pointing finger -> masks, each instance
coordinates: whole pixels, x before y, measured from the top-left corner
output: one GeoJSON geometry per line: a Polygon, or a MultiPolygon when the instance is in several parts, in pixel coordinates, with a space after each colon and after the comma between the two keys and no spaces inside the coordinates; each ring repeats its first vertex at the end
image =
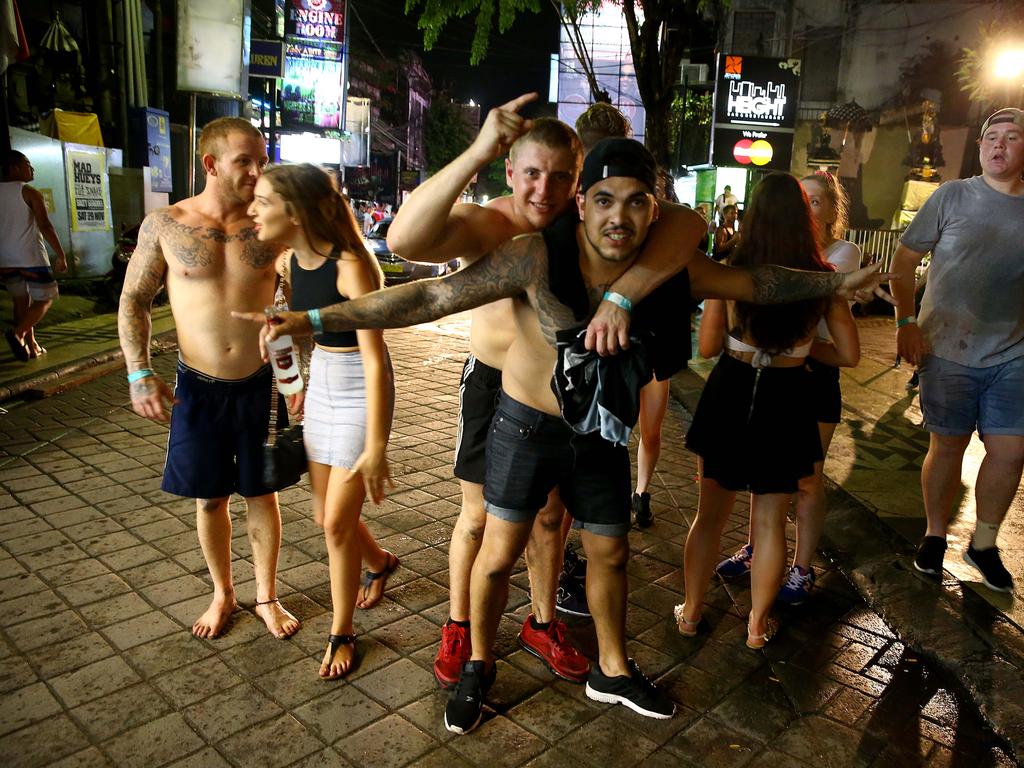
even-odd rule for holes
{"type": "Polygon", "coordinates": [[[500,110],[505,110],[515,112],[527,104],[539,99],[539,94],[536,92],[529,92],[531,93],[524,94],[514,99],[499,107],[500,110]]]}

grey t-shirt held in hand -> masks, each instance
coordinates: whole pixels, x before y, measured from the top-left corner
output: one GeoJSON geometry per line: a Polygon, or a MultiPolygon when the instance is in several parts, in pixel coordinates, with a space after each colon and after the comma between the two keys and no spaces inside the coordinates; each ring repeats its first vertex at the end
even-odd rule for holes
{"type": "Polygon", "coordinates": [[[901,238],[901,244],[917,252],[933,251],[918,323],[933,355],[964,366],[984,368],[1024,356],[1024,196],[1007,195],[990,187],[981,176],[944,183],[925,203],[901,238]]]}

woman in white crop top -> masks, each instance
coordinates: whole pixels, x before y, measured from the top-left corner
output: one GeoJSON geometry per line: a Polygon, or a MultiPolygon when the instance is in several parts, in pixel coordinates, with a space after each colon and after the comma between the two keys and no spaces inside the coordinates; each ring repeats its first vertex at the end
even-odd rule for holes
{"type": "MultiPolygon", "coordinates": [[[[786,555],[785,516],[801,477],[811,476],[822,454],[805,361],[814,343],[817,323],[824,317],[834,339],[832,364],[853,364],[858,353],[856,329],[845,300],[816,299],[780,306],[762,307],[738,302],[706,301],[701,324],[698,349],[704,358],[722,354],[703,391],[687,440],[687,447],[699,455],[700,497],[697,516],[687,537],[684,560],[685,602],[675,609],[680,633],[695,636],[701,619],[704,597],[719,555],[721,534],[739,491],[751,490],[751,528],[758,544],[751,564],[752,606],[748,624],[747,646],[762,648],[778,627],[768,615],[780,586],[786,555]]],[[[794,176],[778,173],[767,176],[755,189],[743,240],[729,262],[739,265],[772,264],[801,269],[831,269],[822,260],[807,198],[794,176]]]]}

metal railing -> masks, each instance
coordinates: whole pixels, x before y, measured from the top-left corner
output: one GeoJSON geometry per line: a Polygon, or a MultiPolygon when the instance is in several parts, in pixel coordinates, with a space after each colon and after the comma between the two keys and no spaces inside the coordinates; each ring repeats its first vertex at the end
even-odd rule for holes
{"type": "Polygon", "coordinates": [[[881,229],[877,230],[861,229],[849,229],[845,235],[845,240],[855,243],[862,250],[862,265],[866,265],[879,260],[883,262],[883,271],[888,271],[894,253],[903,230],[881,229]]]}

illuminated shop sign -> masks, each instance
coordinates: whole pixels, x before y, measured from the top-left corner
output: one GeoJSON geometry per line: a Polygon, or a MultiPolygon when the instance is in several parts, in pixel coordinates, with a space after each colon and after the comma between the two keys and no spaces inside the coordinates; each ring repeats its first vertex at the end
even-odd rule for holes
{"type": "Polygon", "coordinates": [[[720,58],[716,88],[712,157],[712,163],[718,166],[759,168],[766,170],[789,170],[798,103],[801,63],[799,59],[783,59],[722,54],[720,58]]]}
{"type": "Polygon", "coordinates": [[[792,133],[716,127],[714,133],[714,143],[711,162],[718,167],[740,167],[759,170],[789,170],[792,154],[792,133]]]}
{"type": "Polygon", "coordinates": [[[344,41],[344,34],[346,10],[346,0],[287,0],[287,8],[285,18],[285,35],[314,40],[340,42],[344,41]]]}
{"type": "Polygon", "coordinates": [[[344,52],[340,45],[313,49],[298,45],[288,45],[285,61],[285,74],[282,86],[281,96],[284,122],[336,129],[342,128],[344,68],[344,52]]]}

